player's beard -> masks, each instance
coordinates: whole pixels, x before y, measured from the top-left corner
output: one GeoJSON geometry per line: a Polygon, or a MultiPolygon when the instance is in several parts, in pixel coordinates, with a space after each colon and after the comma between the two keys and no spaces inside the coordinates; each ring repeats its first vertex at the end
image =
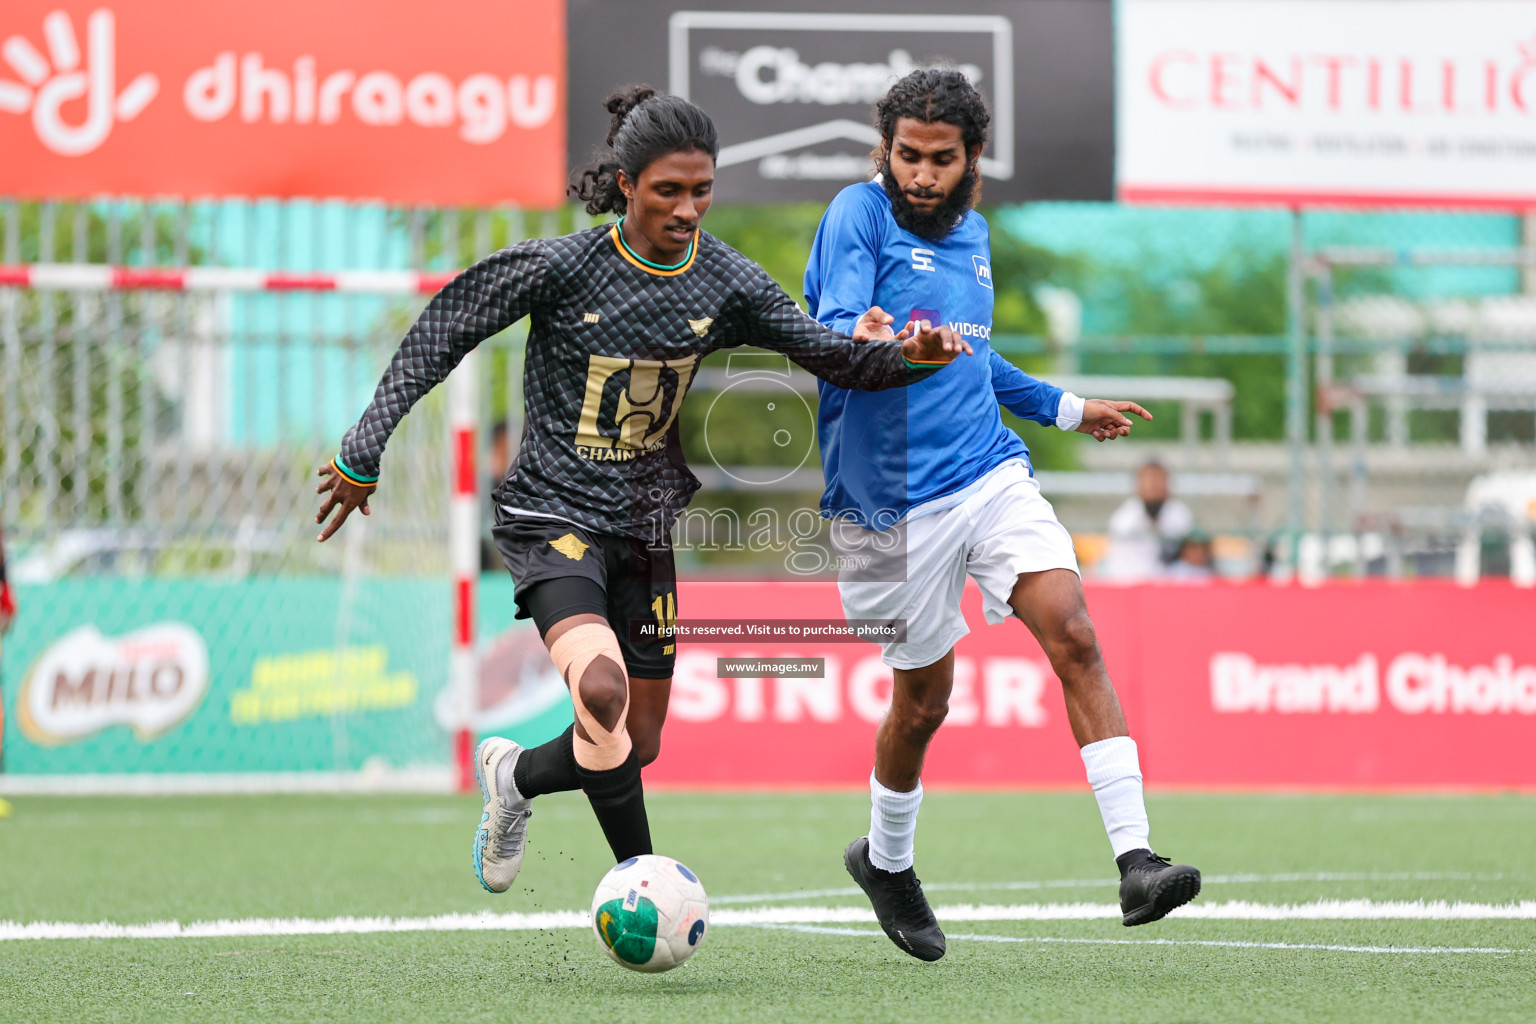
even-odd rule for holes
{"type": "Polygon", "coordinates": [[[975,164],[968,166],[960,181],[937,205],[929,209],[918,209],[910,198],[897,184],[888,158],[880,168],[882,186],[892,204],[893,217],[900,227],[926,240],[939,242],[955,228],[964,212],[970,207],[977,188],[977,176],[975,164]]]}

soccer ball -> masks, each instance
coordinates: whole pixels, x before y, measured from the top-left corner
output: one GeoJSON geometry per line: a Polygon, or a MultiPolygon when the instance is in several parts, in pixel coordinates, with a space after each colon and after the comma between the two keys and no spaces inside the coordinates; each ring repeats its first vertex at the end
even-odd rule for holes
{"type": "Polygon", "coordinates": [[[601,949],[621,966],[636,971],[652,973],[669,970],[689,958],[701,945],[708,926],[708,898],[699,879],[690,869],[672,858],[656,855],[643,855],[620,862],[604,876],[595,893],[591,909],[592,927],[601,949]]]}

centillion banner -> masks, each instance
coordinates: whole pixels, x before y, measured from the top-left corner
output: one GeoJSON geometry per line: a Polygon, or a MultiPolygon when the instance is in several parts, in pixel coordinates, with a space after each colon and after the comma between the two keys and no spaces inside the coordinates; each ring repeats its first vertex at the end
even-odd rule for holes
{"type": "Polygon", "coordinates": [[[1529,0],[1421,0],[1393,3],[1368,0],[1121,0],[1117,15],[1117,181],[1119,198],[1132,201],[1236,202],[1299,205],[1408,205],[1509,208],[1536,205],[1536,3],[1529,0]]]}

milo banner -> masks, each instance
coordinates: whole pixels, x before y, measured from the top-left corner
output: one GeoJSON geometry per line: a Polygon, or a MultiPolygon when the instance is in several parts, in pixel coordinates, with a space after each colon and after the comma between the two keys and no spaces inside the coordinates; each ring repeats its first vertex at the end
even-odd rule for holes
{"type": "Polygon", "coordinates": [[[433,715],[445,674],[449,629],[446,581],[373,581],[347,592],[340,580],[140,581],[102,578],[20,588],[21,617],[4,645],[5,771],[10,776],[145,773],[247,773],[418,769],[448,763],[448,735],[433,715]]]}

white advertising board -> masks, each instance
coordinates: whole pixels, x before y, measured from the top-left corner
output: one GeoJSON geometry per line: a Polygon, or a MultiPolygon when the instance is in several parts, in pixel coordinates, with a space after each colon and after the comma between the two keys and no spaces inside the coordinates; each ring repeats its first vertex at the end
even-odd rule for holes
{"type": "Polygon", "coordinates": [[[1536,206],[1536,3],[1531,0],[1120,0],[1117,18],[1117,194],[1130,202],[1224,202],[1302,205],[1404,205],[1508,208],[1536,206]]]}

